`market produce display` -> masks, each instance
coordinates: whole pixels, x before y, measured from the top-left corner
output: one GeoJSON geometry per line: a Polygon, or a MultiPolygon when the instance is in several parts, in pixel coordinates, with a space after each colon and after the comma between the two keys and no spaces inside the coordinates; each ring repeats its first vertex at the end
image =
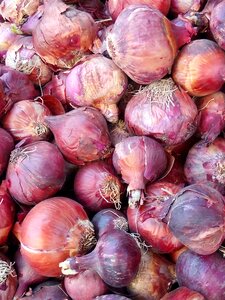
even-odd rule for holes
{"type": "Polygon", "coordinates": [[[0,300],[225,300],[225,0],[0,0],[0,300]]]}

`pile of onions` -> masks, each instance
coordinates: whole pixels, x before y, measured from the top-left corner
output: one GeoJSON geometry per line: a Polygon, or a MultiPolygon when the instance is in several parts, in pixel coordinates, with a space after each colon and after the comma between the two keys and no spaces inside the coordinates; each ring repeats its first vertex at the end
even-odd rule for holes
{"type": "Polygon", "coordinates": [[[11,152],[10,159],[7,170],[6,178],[8,182],[10,194],[19,202],[29,205],[33,205],[53,195],[61,189],[66,179],[66,173],[65,162],[62,155],[56,146],[46,141],[38,141],[15,149],[11,152]]]}
{"type": "Polygon", "coordinates": [[[167,157],[165,152],[162,146],[156,141],[148,137],[141,136],[139,137],[135,136],[133,137],[129,137],[125,139],[116,145],[113,155],[113,164],[118,174],[121,174],[123,179],[128,185],[127,191],[129,195],[129,204],[131,208],[135,207],[138,202],[144,198],[142,194],[144,189],[147,182],[153,182],[161,176],[165,170],[167,165],[167,157]]]}
{"type": "Polygon", "coordinates": [[[208,145],[200,142],[194,145],[189,151],[185,162],[184,169],[187,180],[190,184],[197,183],[204,183],[211,186],[219,191],[224,195],[225,193],[225,138],[216,138],[212,143],[208,145]]]}
{"type": "Polygon", "coordinates": [[[174,290],[169,293],[165,294],[160,300],[195,300],[205,300],[205,297],[204,297],[199,293],[195,291],[189,289],[185,287],[181,287],[174,290]]]}
{"type": "Polygon", "coordinates": [[[131,98],[126,107],[125,114],[125,120],[127,127],[131,133],[138,135],[144,135],[153,137],[159,140],[164,144],[168,146],[171,145],[175,145],[184,142],[191,136],[192,136],[196,128],[197,112],[197,108],[191,97],[175,84],[171,78],[170,78],[157,81],[149,85],[138,91],[136,95],[131,98]]]}
{"type": "Polygon", "coordinates": [[[13,137],[17,142],[21,140],[26,139],[30,142],[38,141],[42,140],[46,140],[49,138],[50,132],[44,121],[45,117],[51,115],[51,113],[47,107],[41,103],[28,100],[23,100],[14,104],[12,108],[4,117],[2,121],[3,127],[9,132],[10,132],[13,137]]]}
{"type": "Polygon", "coordinates": [[[63,197],[54,197],[43,201],[34,206],[28,213],[22,223],[21,228],[20,243],[21,241],[21,251],[22,255],[35,271],[41,275],[51,277],[57,277],[61,274],[59,266],[59,263],[69,257],[75,255],[82,255],[91,249],[95,242],[93,225],[89,220],[87,215],[82,206],[74,200],[63,197]]]}
{"type": "Polygon", "coordinates": [[[0,129],[0,138],[1,142],[0,153],[0,176],[2,175],[5,170],[6,170],[7,166],[11,151],[14,149],[14,142],[12,137],[5,129],[1,128],[0,129]]]}
{"type": "Polygon", "coordinates": [[[15,294],[17,286],[17,277],[13,264],[4,254],[0,253],[0,299],[13,299],[13,297],[15,294]]]}
{"type": "Polygon", "coordinates": [[[82,107],[71,111],[63,115],[46,117],[46,122],[54,135],[56,143],[60,150],[68,161],[77,165],[83,165],[84,163],[94,161],[106,157],[110,154],[110,149],[111,143],[107,124],[103,116],[97,109],[88,107],[82,107]]]}
{"type": "Polygon", "coordinates": [[[18,37],[18,35],[17,34],[13,32],[12,28],[12,24],[11,24],[7,22],[3,23],[0,23],[0,61],[5,59],[5,55],[8,49],[11,45],[18,37]]]}
{"type": "Polygon", "coordinates": [[[217,91],[221,88],[225,81],[225,54],[223,50],[214,42],[210,40],[204,39],[199,39],[189,43],[182,48],[177,57],[173,66],[172,75],[175,82],[191,95],[199,97],[209,95],[217,91]]]}
{"type": "Polygon", "coordinates": [[[127,78],[120,68],[115,65],[113,61],[99,54],[94,55],[90,55],[79,64],[74,67],[70,72],[66,80],[66,92],[67,100],[71,105],[84,106],[92,106],[100,110],[107,120],[114,123],[118,121],[118,112],[117,103],[123,95],[127,87],[127,78]]]}
{"type": "Polygon", "coordinates": [[[73,5],[68,5],[59,0],[50,0],[44,2],[44,12],[42,17],[33,32],[33,39],[35,51],[45,62],[51,65],[55,68],[71,68],[91,47],[96,35],[96,26],[94,21],[90,14],[76,9],[73,5]]]}

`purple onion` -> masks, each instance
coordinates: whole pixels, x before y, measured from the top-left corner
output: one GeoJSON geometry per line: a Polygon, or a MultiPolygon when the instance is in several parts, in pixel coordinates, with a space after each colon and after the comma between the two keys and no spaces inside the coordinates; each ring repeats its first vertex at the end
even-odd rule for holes
{"type": "Polygon", "coordinates": [[[214,7],[211,13],[210,24],[210,29],[212,33],[214,38],[220,47],[225,50],[225,2],[223,1],[222,1],[214,7]]]}
{"type": "Polygon", "coordinates": [[[7,131],[2,128],[0,128],[0,138],[1,142],[0,153],[0,177],[5,170],[7,166],[11,151],[13,150],[14,146],[14,142],[12,137],[7,131]]]}

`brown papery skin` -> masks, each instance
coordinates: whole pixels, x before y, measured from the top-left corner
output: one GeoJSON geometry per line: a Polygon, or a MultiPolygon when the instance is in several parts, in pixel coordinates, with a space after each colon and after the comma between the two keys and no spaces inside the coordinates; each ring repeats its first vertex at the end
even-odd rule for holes
{"type": "Polygon", "coordinates": [[[165,295],[160,300],[195,300],[205,300],[206,298],[199,293],[195,291],[189,289],[185,287],[181,287],[176,289],[175,290],[170,292],[165,295]]]}
{"type": "Polygon", "coordinates": [[[218,91],[222,86],[225,80],[225,54],[223,50],[214,42],[210,40],[203,39],[199,39],[194,41],[183,47],[177,57],[173,66],[172,74],[173,80],[179,85],[187,92],[191,95],[199,97],[208,95],[218,91]]]}

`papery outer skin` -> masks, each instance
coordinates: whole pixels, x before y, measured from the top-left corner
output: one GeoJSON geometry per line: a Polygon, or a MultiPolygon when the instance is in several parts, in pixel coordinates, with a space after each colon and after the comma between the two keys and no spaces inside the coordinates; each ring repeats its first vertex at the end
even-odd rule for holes
{"type": "Polygon", "coordinates": [[[50,0],[45,3],[44,12],[43,16],[33,32],[33,36],[34,48],[41,58],[47,63],[57,68],[71,68],[91,47],[96,35],[97,28],[91,15],[85,12],[80,11],[71,6],[67,5],[60,0],[50,0]]]}
{"type": "Polygon", "coordinates": [[[223,196],[217,191],[207,185],[201,184],[193,184],[184,188],[175,196],[167,217],[167,223],[169,228],[175,236],[180,242],[191,250],[202,255],[209,255],[218,250],[224,239],[225,220],[224,215],[225,206],[223,196]]]}
{"type": "MultiPolygon", "coordinates": [[[[6,262],[8,266],[11,266],[11,275],[8,276],[6,280],[1,284],[0,285],[0,299],[2,300],[9,299],[13,299],[13,297],[16,291],[17,285],[17,275],[15,271],[14,267],[8,257],[7,257],[2,253],[0,253],[0,261],[6,262]]],[[[2,274],[4,274],[3,272],[2,274]]]]}
{"type": "Polygon", "coordinates": [[[118,174],[121,174],[123,179],[128,185],[128,191],[139,189],[144,189],[145,185],[148,181],[153,181],[157,179],[165,170],[167,162],[167,158],[163,148],[158,142],[153,139],[146,137],[136,137],[129,137],[125,139],[120,143],[116,144],[115,149],[113,155],[113,164],[118,174]]]}
{"type": "Polygon", "coordinates": [[[197,108],[194,102],[189,95],[185,93],[182,89],[178,88],[176,84],[170,79],[165,79],[153,83],[146,87],[131,98],[126,107],[125,114],[125,122],[129,131],[134,134],[139,135],[143,135],[153,137],[158,140],[166,146],[175,145],[183,142],[193,135],[197,125],[197,108]]]}
{"type": "Polygon", "coordinates": [[[0,60],[2,59],[4,60],[5,55],[7,51],[10,46],[18,37],[18,35],[17,34],[13,32],[12,28],[12,24],[11,24],[7,22],[3,22],[5,23],[0,23],[0,60]]]}
{"type": "Polygon", "coordinates": [[[204,2],[206,1],[204,0],[171,0],[171,5],[170,10],[172,13],[177,15],[186,13],[190,10],[195,11],[199,11],[199,10],[204,2]]]}
{"type": "Polygon", "coordinates": [[[47,198],[52,196],[62,188],[66,178],[66,173],[65,162],[61,153],[55,145],[45,141],[38,141],[16,149],[11,154],[10,161],[7,170],[6,178],[9,183],[9,187],[8,188],[11,195],[14,198],[19,202],[29,205],[33,205],[47,198]]]}
{"type": "Polygon", "coordinates": [[[214,188],[224,195],[225,195],[225,138],[216,138],[212,143],[208,145],[200,142],[194,145],[189,151],[185,161],[184,170],[187,180],[190,184],[199,183],[203,183],[214,188]]]}
{"type": "Polygon", "coordinates": [[[68,161],[77,165],[83,165],[87,162],[95,161],[108,155],[111,143],[106,121],[102,115],[97,109],[89,107],[82,107],[69,112],[64,115],[58,116],[47,117],[46,122],[50,128],[54,135],[56,143],[60,150],[68,161]]]}
{"type": "Polygon", "coordinates": [[[170,22],[166,17],[157,10],[144,5],[131,5],[123,10],[115,22],[111,30],[107,36],[107,50],[113,61],[134,81],[141,84],[148,84],[164,77],[170,70],[177,52],[177,46],[170,22]]]}
{"type": "Polygon", "coordinates": [[[180,286],[186,286],[186,287],[202,294],[206,299],[215,300],[219,300],[224,299],[225,293],[225,261],[221,254],[217,253],[217,252],[207,256],[199,255],[188,250],[181,254],[178,260],[176,265],[176,269],[177,279],[180,286]]]}
{"type": "Polygon", "coordinates": [[[164,295],[160,300],[196,300],[206,300],[204,296],[203,296],[197,292],[189,289],[185,287],[180,287],[164,295]]]}
{"type": "Polygon", "coordinates": [[[0,155],[0,177],[7,167],[7,166],[11,151],[14,149],[14,142],[12,137],[5,129],[1,128],[0,129],[0,138],[1,142],[0,155]]]}
{"type": "Polygon", "coordinates": [[[172,75],[175,82],[179,85],[187,92],[191,95],[199,97],[208,95],[218,91],[222,86],[225,80],[225,54],[223,50],[214,42],[210,40],[203,39],[199,39],[191,42],[187,45],[183,47],[179,54],[178,54],[173,66],[172,75]]]}
{"type": "Polygon", "coordinates": [[[222,2],[215,6],[215,7],[212,11],[210,21],[210,29],[213,35],[213,36],[220,47],[224,50],[225,50],[225,3],[223,0],[222,2]]]}
{"type": "MultiPolygon", "coordinates": [[[[40,274],[44,276],[57,277],[62,274],[58,265],[62,261],[71,256],[82,255],[90,248],[86,249],[88,238],[92,238],[89,229],[93,228],[83,207],[75,201],[71,199],[63,197],[53,197],[39,203],[32,208],[23,221],[21,229],[21,253],[32,267],[40,274]],[[47,227],[49,231],[45,231],[47,227]],[[57,214],[57,221],[55,218],[57,214]]],[[[90,243],[89,248],[94,244],[90,243]]],[[[94,231],[92,230],[93,235],[94,237],[94,231]]]]}

